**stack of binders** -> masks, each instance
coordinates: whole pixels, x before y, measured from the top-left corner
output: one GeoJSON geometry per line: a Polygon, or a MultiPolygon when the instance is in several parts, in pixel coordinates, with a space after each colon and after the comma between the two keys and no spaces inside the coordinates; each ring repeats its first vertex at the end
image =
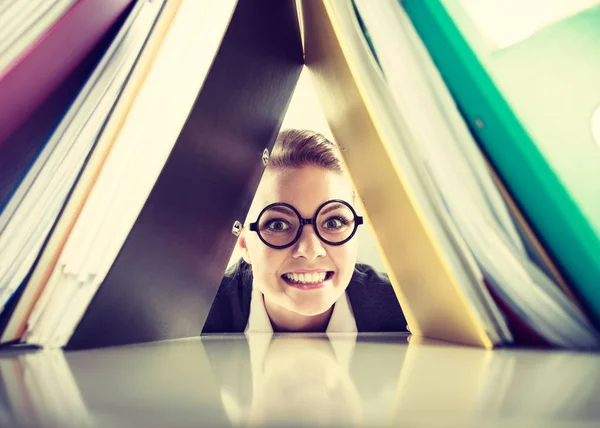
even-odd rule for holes
{"type": "Polygon", "coordinates": [[[593,136],[600,132],[600,88],[597,80],[600,9],[595,0],[579,0],[527,17],[527,10],[511,9],[516,2],[477,2],[462,0],[304,0],[299,11],[294,0],[35,0],[0,1],[0,60],[0,342],[77,349],[154,341],[200,334],[235,243],[233,221],[245,218],[263,171],[262,153],[272,148],[302,67],[306,64],[376,240],[396,294],[414,335],[488,348],[506,345],[530,345],[582,349],[600,348],[600,185],[600,152],[593,136]],[[514,26],[490,24],[490,18],[521,14],[514,26]],[[304,56],[298,23],[300,12],[304,33],[304,56]]]}
{"type": "MultiPolygon", "coordinates": [[[[20,43],[6,39],[12,50],[21,49],[2,76],[13,78],[12,85],[37,87],[17,68],[35,54],[45,60],[37,69],[42,76],[62,65],[61,53],[87,39],[86,50],[97,54],[81,83],[67,102],[64,114],[53,124],[33,156],[16,148],[21,144],[31,144],[18,129],[1,145],[23,166],[25,154],[32,159],[13,181],[0,214],[0,308],[2,312],[2,344],[21,343],[50,347],[89,348],[193,336],[200,334],[235,241],[230,229],[236,218],[244,218],[265,165],[261,161],[263,151],[272,147],[302,67],[302,49],[294,1],[262,0],[255,4],[234,1],[182,0],[82,1],[37,1],[39,6],[56,12],[32,23],[26,18],[30,2],[17,2],[0,12],[0,20],[20,16],[13,25],[26,35],[20,43]],[[69,22],[71,31],[63,30],[60,48],[45,43],[69,22]],[[87,22],[105,15],[102,29],[87,22]],[[104,47],[94,47],[103,34],[104,47]]],[[[18,127],[17,103],[1,98],[2,109],[11,111],[10,129],[18,127]]],[[[35,110],[23,126],[37,127],[35,110]]],[[[47,96],[36,93],[36,100],[47,96]]]]}
{"type": "MultiPolygon", "coordinates": [[[[580,116],[552,121],[552,129],[583,138],[560,147],[566,154],[555,169],[541,157],[559,149],[560,141],[543,139],[546,129],[534,138],[519,140],[523,133],[497,134],[487,126],[515,128],[506,113],[520,114],[518,102],[527,102],[529,107],[548,101],[541,95],[545,84],[536,81],[536,91],[526,91],[532,72],[520,80],[521,93],[501,92],[514,103],[492,118],[484,114],[505,101],[480,85],[484,79],[473,69],[491,67],[513,84],[528,65],[513,58],[497,65],[508,52],[494,52],[478,62],[466,55],[468,49],[480,49],[481,40],[464,40],[455,27],[454,17],[462,16],[456,1],[367,0],[303,2],[305,58],[333,133],[356,186],[400,302],[414,335],[491,348],[503,345],[543,345],[586,349],[599,347],[600,297],[597,269],[600,252],[600,235],[592,230],[600,231],[599,187],[582,179],[584,175],[600,180],[600,153],[590,140],[591,136],[573,126],[580,116]],[[545,195],[556,200],[581,197],[577,216],[550,202],[545,195]],[[586,247],[590,253],[580,253],[577,261],[567,251],[586,247]],[[558,179],[571,180],[571,188],[558,187],[558,179]],[[556,226],[556,230],[543,227],[550,220],[556,226]],[[585,172],[576,174],[579,163],[585,172]],[[469,123],[479,130],[472,133],[469,123]],[[468,80],[477,74],[480,80],[468,80]]],[[[546,40],[529,47],[550,64],[562,61],[556,47],[549,48],[551,38],[564,37],[562,48],[576,51],[578,45],[591,50],[578,53],[579,65],[590,77],[597,68],[600,55],[591,51],[592,39],[597,40],[600,8],[585,9],[561,36],[546,36],[546,40]]],[[[523,123],[545,127],[559,107],[540,105],[540,117],[530,117],[523,111],[523,123]]],[[[569,103],[587,103],[578,113],[591,115],[590,97],[599,105],[599,96],[585,97],[583,88],[569,103]]],[[[572,84],[552,75],[553,93],[566,92],[572,84]]],[[[509,8],[504,3],[484,2],[493,8],[509,8]]],[[[549,25],[568,25],[559,21],[545,21],[549,25]]],[[[481,10],[479,2],[463,2],[481,10]]]]}

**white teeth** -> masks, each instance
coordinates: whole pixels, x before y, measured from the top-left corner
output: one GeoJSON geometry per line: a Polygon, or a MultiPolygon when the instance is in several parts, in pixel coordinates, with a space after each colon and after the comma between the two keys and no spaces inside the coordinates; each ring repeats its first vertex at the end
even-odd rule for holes
{"type": "Polygon", "coordinates": [[[326,276],[326,272],[321,272],[317,273],[302,273],[298,274],[292,273],[288,273],[284,274],[284,277],[292,282],[309,284],[310,283],[319,283],[324,281],[326,276]]]}

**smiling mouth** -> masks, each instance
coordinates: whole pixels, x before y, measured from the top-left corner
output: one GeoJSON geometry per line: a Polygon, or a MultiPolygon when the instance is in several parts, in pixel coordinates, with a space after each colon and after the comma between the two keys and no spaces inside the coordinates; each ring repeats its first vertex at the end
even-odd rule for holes
{"type": "Polygon", "coordinates": [[[324,286],[325,282],[329,280],[333,277],[334,273],[333,271],[326,271],[328,272],[310,273],[300,273],[302,274],[287,273],[280,276],[287,284],[296,288],[305,289],[311,289],[320,288],[324,286]]]}

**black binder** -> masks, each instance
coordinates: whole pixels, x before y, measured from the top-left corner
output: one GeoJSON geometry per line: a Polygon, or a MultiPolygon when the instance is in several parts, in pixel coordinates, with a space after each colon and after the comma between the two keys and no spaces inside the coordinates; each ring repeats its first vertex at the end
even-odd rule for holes
{"type": "Polygon", "coordinates": [[[303,65],[303,53],[294,0],[240,0],[207,77],[166,164],[110,271],[89,306],[66,348],[70,350],[121,345],[194,336],[200,334],[236,241],[231,229],[234,222],[244,220],[264,169],[262,154],[265,148],[271,150],[303,65]]]}

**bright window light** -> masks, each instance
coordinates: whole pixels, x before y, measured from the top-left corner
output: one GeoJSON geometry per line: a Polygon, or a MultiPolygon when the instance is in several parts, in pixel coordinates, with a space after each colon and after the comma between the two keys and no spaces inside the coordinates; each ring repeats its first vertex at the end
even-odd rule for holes
{"type": "Polygon", "coordinates": [[[543,28],[600,4],[600,0],[459,0],[486,39],[498,48],[505,48],[531,36],[543,28]]]}

